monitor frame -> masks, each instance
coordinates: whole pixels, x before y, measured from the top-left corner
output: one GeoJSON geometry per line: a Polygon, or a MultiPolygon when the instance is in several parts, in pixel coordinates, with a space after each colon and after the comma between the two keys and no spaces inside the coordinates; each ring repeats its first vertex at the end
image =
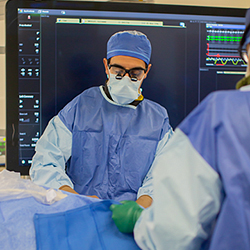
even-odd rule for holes
{"type": "Polygon", "coordinates": [[[247,9],[241,8],[229,8],[215,7],[193,6],[172,5],[166,4],[143,3],[119,2],[75,1],[52,1],[48,0],[44,1],[31,0],[9,0],[6,4],[6,168],[9,170],[19,172],[23,175],[28,175],[30,166],[19,166],[19,145],[18,122],[18,116],[19,112],[18,107],[18,75],[17,71],[18,65],[18,29],[17,25],[18,21],[18,17],[17,8],[30,8],[53,9],[93,10],[112,11],[123,11],[152,13],[197,15],[220,16],[226,16],[244,17],[247,9]]]}

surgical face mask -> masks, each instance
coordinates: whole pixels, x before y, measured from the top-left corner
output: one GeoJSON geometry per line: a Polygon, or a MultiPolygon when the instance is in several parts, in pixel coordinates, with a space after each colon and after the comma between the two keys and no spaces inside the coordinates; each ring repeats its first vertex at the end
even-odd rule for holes
{"type": "Polygon", "coordinates": [[[115,102],[119,104],[128,104],[132,102],[140,96],[138,89],[140,85],[142,80],[135,81],[131,81],[130,77],[126,76],[125,76],[121,79],[116,79],[116,75],[110,73],[110,78],[107,84],[109,92],[111,96],[114,101],[115,102]]]}

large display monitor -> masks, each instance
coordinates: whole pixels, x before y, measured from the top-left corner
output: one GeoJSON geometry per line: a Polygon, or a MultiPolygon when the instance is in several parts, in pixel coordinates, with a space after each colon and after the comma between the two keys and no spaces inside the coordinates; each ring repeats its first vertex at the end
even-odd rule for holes
{"type": "Polygon", "coordinates": [[[32,161],[36,143],[43,132],[49,120],[61,110],[70,100],[89,87],[105,85],[106,77],[102,60],[106,55],[106,44],[110,36],[117,31],[126,30],[137,30],[146,34],[152,43],[152,68],[142,86],[144,97],[160,103],[168,110],[171,125],[175,128],[205,96],[212,91],[224,89],[233,89],[237,81],[244,76],[246,65],[238,56],[237,50],[244,28],[245,9],[217,8],[165,5],[141,3],[129,3],[74,1],[65,1],[9,0],[6,6],[6,32],[7,118],[7,151],[7,169],[27,174],[32,161]]]}

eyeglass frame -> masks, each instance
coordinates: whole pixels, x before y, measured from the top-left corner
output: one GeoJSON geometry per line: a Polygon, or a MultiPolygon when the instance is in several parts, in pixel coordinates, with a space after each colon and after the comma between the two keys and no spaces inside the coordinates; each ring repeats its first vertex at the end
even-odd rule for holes
{"type": "Polygon", "coordinates": [[[116,64],[112,64],[110,65],[109,63],[108,68],[110,69],[112,67],[116,67],[121,69],[125,71],[125,72],[122,76],[118,74],[117,74],[115,78],[119,80],[120,80],[128,73],[129,76],[132,81],[138,81],[138,78],[134,77],[131,77],[130,72],[132,70],[143,70],[145,74],[146,73],[148,69],[146,66],[146,69],[141,67],[136,67],[129,69],[128,70],[123,67],[123,66],[116,64]]]}
{"type": "Polygon", "coordinates": [[[248,57],[247,52],[243,52],[243,50],[242,52],[244,44],[246,40],[247,36],[250,31],[250,23],[246,28],[240,41],[240,45],[239,46],[238,51],[240,55],[240,56],[245,63],[248,63],[249,62],[249,58],[248,57]],[[247,61],[245,57],[245,55],[247,57],[247,61]]]}

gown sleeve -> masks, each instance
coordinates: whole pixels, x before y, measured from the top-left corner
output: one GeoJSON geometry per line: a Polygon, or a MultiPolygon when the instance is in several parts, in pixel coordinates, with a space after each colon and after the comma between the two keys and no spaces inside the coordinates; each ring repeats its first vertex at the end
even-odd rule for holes
{"type": "Polygon", "coordinates": [[[70,179],[67,175],[65,171],[65,165],[71,155],[72,143],[72,134],[69,130],[60,119],[57,115],[51,119],[43,134],[36,144],[36,152],[32,160],[32,165],[30,170],[30,174],[31,178],[36,184],[45,186],[57,189],[63,185],[67,185],[73,188],[73,185],[70,179]]]}

